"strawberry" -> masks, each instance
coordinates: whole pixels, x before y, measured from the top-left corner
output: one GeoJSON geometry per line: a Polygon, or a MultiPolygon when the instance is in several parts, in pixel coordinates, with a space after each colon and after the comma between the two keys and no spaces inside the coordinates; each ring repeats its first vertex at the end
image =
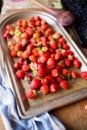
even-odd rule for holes
{"type": "Polygon", "coordinates": [[[78,77],[78,73],[74,70],[72,70],[71,73],[72,78],[74,78],[74,79],[78,77]]]}
{"type": "Polygon", "coordinates": [[[53,29],[48,27],[44,33],[47,37],[48,36],[52,33],[53,29]]]}
{"type": "Polygon", "coordinates": [[[42,54],[40,57],[40,61],[41,63],[45,63],[48,59],[49,55],[46,53],[42,54]]]}
{"type": "Polygon", "coordinates": [[[70,77],[70,73],[69,69],[65,68],[62,69],[62,74],[67,77],[70,77]]]}
{"type": "Polygon", "coordinates": [[[29,58],[30,54],[30,51],[28,49],[24,51],[22,55],[22,56],[24,59],[29,58]]]}
{"type": "Polygon", "coordinates": [[[26,95],[26,97],[32,99],[37,97],[37,93],[36,90],[30,90],[26,95]]]}
{"type": "Polygon", "coordinates": [[[39,20],[41,21],[41,18],[38,16],[36,16],[35,19],[36,21],[39,20]]]}
{"type": "Polygon", "coordinates": [[[56,64],[56,62],[54,58],[49,58],[47,61],[47,65],[48,69],[49,69],[53,68],[56,64]]]}
{"type": "Polygon", "coordinates": [[[40,90],[42,94],[46,95],[49,91],[49,86],[48,85],[45,85],[41,86],[40,90]]]}
{"type": "Polygon", "coordinates": [[[41,81],[42,85],[47,85],[49,82],[47,78],[42,78],[41,81]]]}
{"type": "MultiPolygon", "coordinates": [[[[48,28],[47,24],[42,24],[41,27],[44,31],[48,29],[48,28]]],[[[42,19],[42,21],[43,21],[43,20],[42,19]]],[[[42,23],[42,22],[41,21],[41,23],[42,23]]]]}
{"type": "Polygon", "coordinates": [[[67,57],[68,56],[68,52],[66,51],[62,51],[62,55],[63,57],[67,57]]]}
{"type": "Polygon", "coordinates": [[[63,44],[63,49],[68,50],[69,49],[69,45],[67,44],[63,44]]]}
{"type": "Polygon", "coordinates": [[[20,67],[20,64],[17,62],[14,63],[14,68],[17,69],[21,68],[20,67]]]}
{"type": "Polygon", "coordinates": [[[46,65],[39,63],[38,66],[37,73],[38,77],[43,78],[48,72],[48,67],[47,69],[46,65]]]}
{"type": "Polygon", "coordinates": [[[62,44],[66,42],[65,38],[61,37],[62,38],[59,38],[58,42],[62,44]]]}
{"type": "Polygon", "coordinates": [[[55,53],[52,53],[50,56],[51,58],[55,58],[55,53]]]}
{"type": "Polygon", "coordinates": [[[57,68],[53,68],[51,71],[51,75],[54,77],[57,77],[59,74],[59,72],[57,68]]]}
{"type": "Polygon", "coordinates": [[[33,33],[33,29],[32,28],[28,26],[26,29],[26,31],[30,37],[33,33]]]}
{"type": "Polygon", "coordinates": [[[26,74],[24,77],[24,79],[27,83],[28,82],[32,80],[32,76],[30,74],[26,74]]]}
{"type": "Polygon", "coordinates": [[[31,56],[30,54],[29,59],[31,62],[36,62],[37,58],[36,56],[32,55],[31,56]]]}
{"type": "Polygon", "coordinates": [[[55,60],[57,60],[57,61],[62,59],[62,54],[59,53],[55,53],[55,60]]]}
{"type": "Polygon", "coordinates": [[[38,48],[34,48],[32,51],[32,52],[34,56],[38,56],[39,55],[38,48]]]}
{"type": "Polygon", "coordinates": [[[29,64],[25,63],[27,64],[23,64],[22,69],[25,73],[26,72],[29,71],[30,67],[29,64]]]}
{"type": "Polygon", "coordinates": [[[71,61],[67,58],[63,60],[65,61],[64,62],[66,67],[70,67],[71,65],[71,61]]]}
{"type": "Polygon", "coordinates": [[[60,65],[58,65],[57,64],[56,69],[58,69],[58,71],[62,71],[60,70],[62,69],[60,65]]]}
{"type": "Polygon", "coordinates": [[[57,40],[58,39],[61,37],[61,34],[57,32],[53,34],[53,38],[57,40]]]}
{"type": "Polygon", "coordinates": [[[56,82],[54,78],[53,79],[52,75],[49,74],[44,77],[47,78],[49,83],[55,83],[56,82]]]}
{"type": "Polygon", "coordinates": [[[68,87],[68,82],[66,80],[62,80],[59,84],[62,89],[66,90],[68,87]]]}
{"type": "Polygon", "coordinates": [[[73,64],[75,68],[80,68],[81,64],[79,60],[77,59],[76,58],[73,62],[73,64]]]}
{"type": "Polygon", "coordinates": [[[10,53],[11,57],[13,57],[13,58],[17,56],[17,53],[14,48],[12,51],[11,49],[11,55],[10,53]]]}
{"type": "Polygon", "coordinates": [[[50,47],[54,49],[57,49],[57,44],[55,40],[51,40],[50,43],[50,47]]]}
{"type": "Polygon", "coordinates": [[[41,84],[41,80],[36,78],[33,78],[33,79],[30,84],[30,88],[33,89],[35,89],[40,88],[41,84]]]}
{"type": "Polygon", "coordinates": [[[31,52],[32,48],[33,50],[34,48],[35,41],[31,41],[33,42],[31,43],[27,46],[27,50],[31,52]]]}
{"type": "Polygon", "coordinates": [[[84,71],[80,73],[80,77],[86,80],[87,80],[87,71],[84,71]]]}
{"type": "Polygon", "coordinates": [[[56,84],[52,83],[50,86],[50,92],[54,93],[54,92],[58,91],[56,90],[58,89],[56,84]]]}
{"type": "Polygon", "coordinates": [[[5,33],[3,35],[4,38],[10,38],[10,34],[7,32],[9,31],[5,31],[5,33]]]}
{"type": "Polygon", "coordinates": [[[25,72],[21,69],[17,71],[16,74],[18,78],[23,79],[25,75],[25,72]]]}
{"type": "Polygon", "coordinates": [[[73,54],[72,50],[69,49],[67,50],[68,54],[74,55],[74,52],[73,54]]]}
{"type": "Polygon", "coordinates": [[[41,26],[41,20],[37,20],[35,24],[37,25],[35,26],[41,26]]]}
{"type": "Polygon", "coordinates": [[[21,66],[22,64],[23,66],[24,60],[21,56],[18,60],[18,62],[21,66]]]}
{"type": "Polygon", "coordinates": [[[15,45],[15,50],[17,51],[21,51],[22,49],[22,44],[20,42],[15,45]]]}
{"type": "Polygon", "coordinates": [[[59,84],[63,79],[59,76],[56,77],[56,82],[59,84]]]}
{"type": "Polygon", "coordinates": [[[22,57],[23,53],[23,51],[17,51],[17,57],[20,57],[18,58],[22,57]]]}
{"type": "Polygon", "coordinates": [[[73,54],[69,54],[68,57],[69,60],[73,62],[75,60],[75,56],[73,54]]]}

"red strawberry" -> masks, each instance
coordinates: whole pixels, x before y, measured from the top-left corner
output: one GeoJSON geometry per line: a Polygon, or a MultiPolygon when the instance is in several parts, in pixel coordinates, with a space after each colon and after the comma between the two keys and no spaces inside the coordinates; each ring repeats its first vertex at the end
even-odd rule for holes
{"type": "Polygon", "coordinates": [[[17,56],[17,53],[14,48],[12,51],[11,49],[11,57],[13,57],[13,58],[17,56]]]}
{"type": "Polygon", "coordinates": [[[14,63],[14,68],[17,69],[21,68],[20,67],[20,64],[17,62],[14,63]]]}
{"type": "Polygon", "coordinates": [[[39,63],[38,66],[37,73],[38,77],[43,78],[48,72],[48,68],[43,64],[39,63]]]}
{"type": "Polygon", "coordinates": [[[26,95],[26,97],[32,99],[37,97],[37,93],[36,90],[30,90],[26,95]]]}
{"type": "Polygon", "coordinates": [[[40,88],[41,84],[41,80],[37,79],[38,78],[33,78],[33,79],[30,84],[30,88],[33,89],[35,89],[40,88]]]}
{"type": "Polygon", "coordinates": [[[48,69],[49,69],[53,68],[56,64],[56,62],[54,58],[49,58],[47,61],[47,65],[48,69]]]}
{"type": "Polygon", "coordinates": [[[59,84],[62,89],[66,90],[68,87],[68,82],[66,80],[62,80],[59,84]]]}
{"type": "Polygon", "coordinates": [[[49,83],[55,83],[56,82],[54,78],[53,79],[52,75],[48,74],[45,78],[47,78],[49,83]]]}
{"type": "Polygon", "coordinates": [[[63,79],[59,76],[57,77],[56,78],[56,82],[59,84],[63,79]]]}
{"type": "Polygon", "coordinates": [[[40,57],[40,61],[41,63],[45,63],[48,59],[49,56],[46,52],[44,55],[43,53],[40,57]]]}
{"type": "Polygon", "coordinates": [[[21,51],[22,49],[22,44],[21,43],[17,43],[15,46],[15,50],[17,51],[21,51]]]}
{"type": "Polygon", "coordinates": [[[24,59],[29,58],[30,54],[30,51],[28,49],[24,51],[22,55],[22,56],[24,59]]]}
{"type": "Polygon", "coordinates": [[[57,68],[53,68],[51,71],[51,75],[54,77],[57,77],[59,74],[59,72],[57,68]]]}
{"type": "Polygon", "coordinates": [[[49,82],[47,78],[43,78],[42,77],[41,82],[43,85],[47,85],[49,82]]]}
{"type": "Polygon", "coordinates": [[[67,77],[71,76],[70,75],[70,73],[69,69],[63,68],[62,70],[62,74],[67,77]]]}
{"type": "Polygon", "coordinates": [[[65,38],[61,37],[62,38],[59,38],[58,42],[62,44],[66,42],[65,38]]]}
{"type": "Polygon", "coordinates": [[[55,58],[55,53],[52,53],[50,56],[51,58],[55,58]]]}
{"type": "Polygon", "coordinates": [[[24,78],[25,74],[25,72],[21,69],[16,72],[17,77],[21,79],[24,78]]]}
{"type": "Polygon", "coordinates": [[[55,60],[61,60],[62,58],[62,54],[58,53],[55,53],[55,60]]]}
{"type": "Polygon", "coordinates": [[[54,49],[57,49],[57,44],[55,40],[51,40],[50,43],[50,47],[54,49]]]}
{"type": "Polygon", "coordinates": [[[50,92],[54,93],[54,92],[58,91],[56,90],[58,89],[56,84],[52,83],[50,86],[50,92]]]}
{"type": "Polygon", "coordinates": [[[66,66],[66,67],[70,67],[71,66],[71,62],[67,57],[65,60],[64,58],[64,62],[66,66]]]}
{"type": "Polygon", "coordinates": [[[28,26],[26,29],[26,31],[30,37],[33,33],[33,29],[32,28],[28,26]]]}
{"type": "Polygon", "coordinates": [[[29,59],[31,62],[36,62],[37,58],[36,56],[32,55],[31,56],[30,54],[29,59]]]}
{"type": "Polygon", "coordinates": [[[78,73],[76,71],[72,70],[71,73],[72,78],[74,78],[74,79],[78,77],[78,73]]]}
{"type": "MultiPolygon", "coordinates": [[[[48,28],[47,24],[42,24],[41,28],[44,30],[47,30],[48,28]]],[[[43,20],[42,19],[42,21],[43,21],[43,20]]],[[[42,22],[41,21],[41,23],[42,23],[42,22]]]]}
{"type": "Polygon", "coordinates": [[[29,71],[30,67],[29,64],[23,64],[22,68],[24,72],[25,72],[29,71]]]}
{"type": "Polygon", "coordinates": [[[61,34],[57,32],[54,34],[53,33],[53,38],[57,40],[58,39],[61,37],[61,34]]]}
{"type": "Polygon", "coordinates": [[[62,56],[67,57],[68,56],[68,52],[67,51],[63,51],[62,54],[62,56]]]}
{"type": "Polygon", "coordinates": [[[32,43],[36,41],[31,41],[33,42],[31,43],[27,46],[27,50],[31,52],[32,49],[34,49],[34,44],[36,43],[32,43]]]}
{"type": "Polygon", "coordinates": [[[69,54],[68,57],[69,60],[73,62],[75,58],[75,56],[71,54],[69,54]]]}
{"type": "Polygon", "coordinates": [[[62,69],[60,65],[58,65],[57,64],[56,69],[58,69],[58,71],[62,71],[60,70],[62,69]]]}
{"type": "Polygon", "coordinates": [[[69,45],[67,44],[63,44],[63,49],[68,50],[69,49],[69,45]]]}
{"type": "Polygon", "coordinates": [[[74,55],[74,52],[73,54],[72,50],[69,49],[67,50],[68,54],[74,55]]]}
{"type": "Polygon", "coordinates": [[[85,79],[86,81],[87,79],[87,71],[84,71],[80,73],[81,78],[85,79]]]}
{"type": "Polygon", "coordinates": [[[73,64],[75,68],[80,68],[81,64],[79,60],[77,59],[76,58],[73,62],[73,64]]]}
{"type": "Polygon", "coordinates": [[[18,60],[18,62],[21,66],[22,64],[23,66],[24,60],[21,56],[18,60]]]}
{"type": "Polygon", "coordinates": [[[43,95],[44,93],[44,95],[48,93],[49,91],[49,86],[48,85],[45,85],[41,86],[40,90],[43,95]]]}

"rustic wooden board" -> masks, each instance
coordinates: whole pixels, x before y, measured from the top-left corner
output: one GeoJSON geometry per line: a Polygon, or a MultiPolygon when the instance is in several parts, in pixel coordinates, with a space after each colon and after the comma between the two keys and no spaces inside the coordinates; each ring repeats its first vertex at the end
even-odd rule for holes
{"type": "MultiPolygon", "coordinates": [[[[87,81],[80,79],[80,78],[76,80],[77,81],[73,84],[74,83],[70,82],[70,88],[68,90],[64,91],[60,90],[57,92],[53,94],[47,94],[46,96],[40,95],[41,96],[34,100],[27,100],[25,95],[27,90],[28,90],[27,84],[25,85],[22,84],[24,83],[19,81],[18,81],[14,79],[14,76],[12,71],[12,67],[10,63],[9,64],[9,59],[11,62],[11,59],[8,55],[6,62],[6,66],[9,78],[11,82],[12,87],[17,103],[17,105],[19,113],[22,118],[28,118],[39,114],[46,111],[49,111],[55,108],[61,107],[65,105],[67,105],[80,100],[87,97],[87,81]],[[23,85],[23,87],[21,87],[22,85],[23,85]]],[[[20,12],[24,10],[16,10],[15,12],[13,11],[8,11],[7,15],[1,16],[1,20],[0,21],[2,21],[6,18],[7,18],[11,15],[15,13],[20,11],[20,12]]]]}

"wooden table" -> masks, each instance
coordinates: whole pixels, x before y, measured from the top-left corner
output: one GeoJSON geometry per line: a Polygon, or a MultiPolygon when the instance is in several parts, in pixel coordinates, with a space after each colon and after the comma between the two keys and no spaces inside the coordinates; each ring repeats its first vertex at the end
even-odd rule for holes
{"type": "MultiPolygon", "coordinates": [[[[76,103],[74,103],[65,107],[64,107],[57,109],[56,109],[52,111],[49,112],[53,114],[60,119],[65,126],[67,130],[87,130],[87,111],[85,111],[85,106],[87,103],[87,99],[83,99],[85,100],[82,100],[76,103]]],[[[76,43],[78,44],[78,43],[70,27],[67,28],[67,29],[72,36],[76,43]]],[[[0,118],[0,130],[5,130],[1,117],[0,118]]],[[[81,48],[80,48],[86,56],[87,56],[87,49],[81,48]]],[[[5,16],[2,16],[4,17],[1,17],[2,20],[5,16]]],[[[12,11],[11,12],[12,14],[12,11]]]]}

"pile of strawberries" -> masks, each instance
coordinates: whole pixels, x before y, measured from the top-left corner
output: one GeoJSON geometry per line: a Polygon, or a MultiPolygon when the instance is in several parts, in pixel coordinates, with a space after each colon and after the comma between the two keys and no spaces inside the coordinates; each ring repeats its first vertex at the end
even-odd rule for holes
{"type": "Polygon", "coordinates": [[[14,66],[16,76],[20,79],[24,79],[25,81],[29,83],[29,92],[27,92],[27,98],[36,98],[39,94],[40,93],[44,94],[44,95],[51,92],[51,93],[55,93],[59,88],[65,90],[69,88],[69,85],[68,80],[71,79],[75,79],[79,77],[79,76],[87,80],[87,73],[86,71],[82,72],[79,74],[76,70],[80,68],[81,64],[79,60],[77,59],[67,43],[65,39],[59,32],[55,32],[52,27],[50,27],[48,23],[43,19],[41,17],[37,16],[38,17],[31,17],[28,19],[21,19],[12,24],[8,24],[5,28],[4,30],[3,37],[7,40],[8,48],[9,48],[11,57],[14,59],[14,63],[13,68],[14,66]]]}

